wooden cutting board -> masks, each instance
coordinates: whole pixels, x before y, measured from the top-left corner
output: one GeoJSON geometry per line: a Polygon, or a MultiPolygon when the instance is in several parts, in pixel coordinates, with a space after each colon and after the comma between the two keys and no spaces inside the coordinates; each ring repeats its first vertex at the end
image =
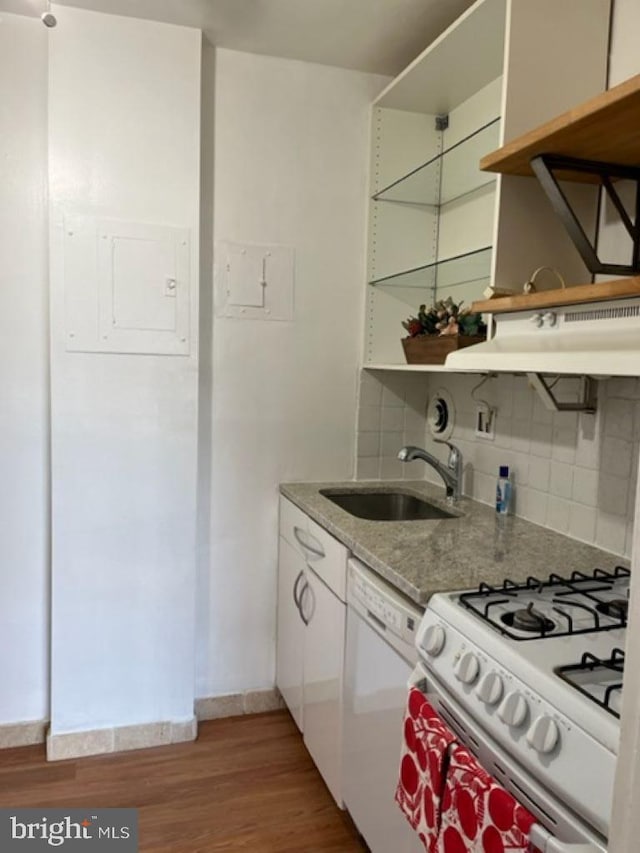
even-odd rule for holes
{"type": "Polygon", "coordinates": [[[599,302],[632,297],[640,297],[640,276],[634,276],[593,284],[580,285],[528,294],[521,294],[474,302],[471,307],[473,312],[494,314],[523,311],[532,311],[568,305],[599,302]]]}

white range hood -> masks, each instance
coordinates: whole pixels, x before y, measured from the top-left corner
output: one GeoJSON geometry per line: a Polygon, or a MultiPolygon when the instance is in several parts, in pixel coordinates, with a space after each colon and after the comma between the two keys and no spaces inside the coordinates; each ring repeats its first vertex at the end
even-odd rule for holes
{"type": "MultiPolygon", "coordinates": [[[[613,292],[606,285],[588,285],[555,292],[557,300],[573,301],[568,305],[554,305],[550,292],[513,298],[509,301],[517,305],[517,310],[506,311],[500,306],[495,316],[495,334],[491,340],[450,353],[446,361],[447,368],[471,371],[512,372],[592,376],[640,376],[640,296],[602,300],[598,293],[613,292]],[[524,311],[521,304],[538,302],[539,307],[524,311]],[[587,297],[582,302],[573,300],[583,294],[587,297]]],[[[473,309],[486,311],[491,303],[479,303],[473,309]]],[[[625,280],[627,293],[639,279],[625,280]]]]}

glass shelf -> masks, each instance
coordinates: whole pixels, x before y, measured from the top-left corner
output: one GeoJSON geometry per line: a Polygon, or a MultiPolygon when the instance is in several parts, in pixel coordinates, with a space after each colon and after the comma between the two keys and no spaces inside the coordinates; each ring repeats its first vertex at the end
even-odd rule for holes
{"type": "Polygon", "coordinates": [[[500,118],[496,118],[475,132],[372,196],[374,201],[385,201],[424,205],[439,207],[478,189],[494,183],[496,178],[495,174],[480,171],[478,165],[481,158],[495,149],[499,144],[500,118]]]}
{"type": "Polygon", "coordinates": [[[369,281],[370,285],[387,289],[391,292],[395,288],[436,289],[440,298],[440,291],[465,283],[489,278],[491,265],[492,247],[488,246],[471,252],[423,265],[391,275],[369,281]]]}

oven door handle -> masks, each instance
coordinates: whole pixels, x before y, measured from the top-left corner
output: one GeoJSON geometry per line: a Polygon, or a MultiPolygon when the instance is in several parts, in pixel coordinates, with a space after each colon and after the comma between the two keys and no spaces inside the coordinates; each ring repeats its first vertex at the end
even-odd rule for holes
{"type": "Polygon", "coordinates": [[[544,853],[599,853],[599,848],[588,842],[580,843],[566,842],[560,841],[552,835],[543,827],[539,824],[535,824],[531,827],[530,834],[530,841],[532,845],[544,853]]]}

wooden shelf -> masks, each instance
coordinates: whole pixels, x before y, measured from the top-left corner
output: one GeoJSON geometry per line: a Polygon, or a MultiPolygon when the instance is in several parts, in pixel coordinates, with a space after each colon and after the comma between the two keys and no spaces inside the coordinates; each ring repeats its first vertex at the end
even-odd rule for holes
{"type": "MultiPolygon", "coordinates": [[[[542,154],[553,154],[588,160],[631,166],[640,166],[640,74],[604,92],[516,139],[482,159],[480,165],[482,170],[513,175],[534,175],[529,162],[532,158],[542,154]]],[[[563,179],[589,183],[599,180],[588,174],[573,172],[557,175],[563,179]]]]}
{"type": "Polygon", "coordinates": [[[587,284],[529,294],[522,294],[489,300],[477,301],[472,304],[472,310],[476,312],[497,314],[510,312],[543,310],[548,308],[579,304],[590,303],[640,296],[640,276],[636,276],[594,284],[587,284]]]}

